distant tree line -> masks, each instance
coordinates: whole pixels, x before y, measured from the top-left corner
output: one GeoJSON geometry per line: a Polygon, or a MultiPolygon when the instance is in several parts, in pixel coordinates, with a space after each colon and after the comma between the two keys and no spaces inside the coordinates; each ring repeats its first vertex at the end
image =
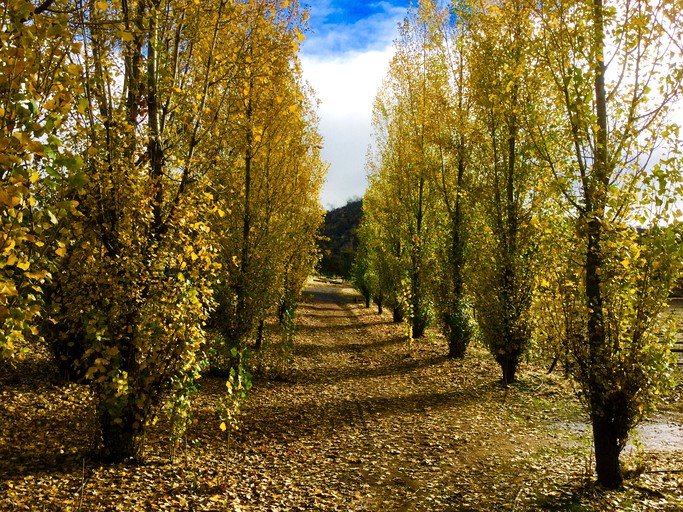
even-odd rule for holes
{"type": "Polygon", "coordinates": [[[351,274],[352,263],[355,259],[358,242],[357,229],[360,223],[362,211],[362,200],[350,200],[344,206],[326,211],[321,240],[319,242],[320,253],[319,272],[330,277],[336,276],[348,279],[351,274]]]}

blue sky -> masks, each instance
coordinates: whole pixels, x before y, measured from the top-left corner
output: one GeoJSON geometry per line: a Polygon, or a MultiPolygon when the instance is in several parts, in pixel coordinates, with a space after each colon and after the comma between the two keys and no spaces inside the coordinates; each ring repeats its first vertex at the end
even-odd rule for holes
{"type": "MultiPolygon", "coordinates": [[[[309,0],[310,29],[301,48],[301,60],[305,78],[313,87],[319,100],[320,130],[325,140],[322,156],[331,166],[321,196],[322,205],[327,209],[344,205],[350,198],[363,196],[366,186],[365,159],[371,136],[371,113],[375,95],[386,73],[393,51],[393,42],[397,35],[397,24],[405,18],[410,0],[369,1],[309,0]]],[[[683,114],[679,106],[675,120],[683,125],[683,114]]]]}
{"type": "Polygon", "coordinates": [[[396,23],[404,17],[410,2],[405,0],[397,1],[353,1],[323,0],[315,2],[305,3],[310,13],[310,25],[314,33],[309,35],[309,41],[303,45],[304,52],[314,55],[332,54],[336,55],[373,50],[382,50],[394,40],[396,23]]]}
{"type": "Polygon", "coordinates": [[[321,200],[325,208],[342,206],[349,198],[362,196],[366,188],[365,169],[365,158],[371,134],[371,116],[374,97],[386,73],[389,61],[393,53],[393,42],[397,35],[397,25],[405,17],[410,1],[353,1],[323,0],[308,3],[310,30],[301,48],[301,59],[305,77],[313,87],[321,104],[319,110],[321,131],[325,141],[323,157],[330,165],[327,181],[323,189],[321,200]]]}

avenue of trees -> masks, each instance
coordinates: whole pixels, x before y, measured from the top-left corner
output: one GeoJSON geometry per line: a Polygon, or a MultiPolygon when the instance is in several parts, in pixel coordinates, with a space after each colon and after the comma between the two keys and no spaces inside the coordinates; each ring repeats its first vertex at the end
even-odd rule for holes
{"type": "MultiPolygon", "coordinates": [[[[4,0],[0,12],[0,359],[8,365],[42,342],[48,345],[63,375],[92,388],[97,424],[94,445],[105,462],[144,461],[147,428],[164,412],[171,415],[173,435],[181,436],[189,421],[189,397],[202,371],[218,371],[227,378],[221,428],[230,428],[240,399],[249,387],[248,348],[263,348],[266,320],[280,320],[280,357],[289,359],[294,310],[304,283],[319,259],[316,243],[323,216],[318,194],[325,174],[314,94],[302,78],[298,55],[308,16],[297,0],[42,0],[4,0]]],[[[410,339],[422,337],[431,323],[442,329],[451,357],[463,357],[471,341],[479,338],[499,365],[504,386],[515,381],[521,359],[534,350],[560,360],[577,383],[592,423],[598,481],[610,489],[622,486],[619,456],[633,427],[652,409],[671,381],[670,335],[663,312],[682,259],[678,211],[682,188],[679,126],[673,121],[683,87],[683,7],[680,0],[458,0],[452,3],[423,0],[409,13],[399,31],[395,54],[374,106],[374,139],[368,162],[369,183],[351,278],[366,298],[405,322],[410,339]]]]}
{"type": "Polygon", "coordinates": [[[672,119],[683,83],[680,4],[670,0],[552,0],[534,3],[523,0],[459,0],[447,5],[434,0],[424,0],[406,16],[395,45],[395,55],[374,106],[374,139],[368,165],[369,189],[364,200],[355,282],[365,295],[376,297],[407,323],[411,337],[420,337],[430,322],[442,328],[452,357],[461,357],[475,335],[487,346],[500,367],[504,384],[514,382],[519,361],[532,349],[560,358],[575,379],[591,417],[598,482],[612,489],[622,485],[619,457],[631,429],[649,412],[670,381],[669,333],[664,314],[671,285],[680,270],[681,242],[676,220],[681,190],[679,128],[672,119]]]}
{"type": "Polygon", "coordinates": [[[37,5],[27,0],[5,0],[0,13],[0,212],[3,250],[0,255],[0,353],[9,362],[41,338],[48,342],[65,375],[88,382],[94,391],[99,427],[94,443],[106,461],[144,460],[145,430],[167,406],[181,432],[192,382],[211,362],[229,374],[227,393],[238,396],[246,385],[241,353],[254,341],[266,316],[281,310],[289,318],[302,286],[317,262],[316,234],[323,217],[318,194],[327,167],[321,162],[315,98],[302,78],[297,52],[306,30],[306,14],[298,3],[285,0],[252,0],[201,2],[182,0],[47,0],[37,5]]]}

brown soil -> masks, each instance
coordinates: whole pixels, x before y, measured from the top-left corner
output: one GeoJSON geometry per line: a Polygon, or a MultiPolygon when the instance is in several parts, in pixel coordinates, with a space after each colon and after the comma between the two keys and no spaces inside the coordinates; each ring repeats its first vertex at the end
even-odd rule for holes
{"type": "Polygon", "coordinates": [[[522,365],[519,382],[506,389],[500,386],[497,366],[482,348],[471,346],[464,360],[449,360],[444,339],[431,331],[426,339],[407,344],[402,327],[364,307],[356,293],[339,285],[313,282],[306,292],[307,302],[300,307],[294,362],[285,379],[257,377],[236,433],[221,432],[214,404],[226,390],[224,380],[206,378],[196,400],[195,425],[191,428],[174,464],[169,463],[165,422],[162,418],[150,437],[148,465],[99,467],[87,458],[93,421],[91,401],[85,386],[53,386],[50,366],[36,355],[22,368],[0,374],[0,510],[407,510],[596,510],[683,510],[683,453],[681,449],[681,407],[675,400],[641,437],[646,451],[628,448],[623,459],[635,475],[622,493],[604,492],[593,487],[590,433],[581,426],[582,414],[568,381],[557,371],[551,375],[529,363],[522,365]],[[665,428],[666,443],[661,442],[656,428],[665,428]]]}

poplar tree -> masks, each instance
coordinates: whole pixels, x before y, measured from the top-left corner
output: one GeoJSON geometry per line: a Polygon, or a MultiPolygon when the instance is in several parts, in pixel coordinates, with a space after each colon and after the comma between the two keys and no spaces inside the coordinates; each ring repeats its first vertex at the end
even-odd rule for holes
{"type": "Polygon", "coordinates": [[[81,44],[74,40],[68,24],[69,14],[48,12],[48,6],[62,12],[66,5],[62,2],[45,2],[37,7],[27,0],[7,0],[0,11],[0,359],[13,361],[28,349],[28,343],[39,340],[41,322],[49,314],[45,307],[45,296],[59,262],[66,253],[66,246],[73,235],[65,219],[78,207],[78,202],[71,192],[83,185],[82,159],[64,144],[73,116],[75,98],[81,89],[80,78],[81,68],[71,60],[80,52],[81,44]]]}
{"type": "Polygon", "coordinates": [[[383,211],[385,236],[395,238],[393,242],[386,241],[396,259],[401,277],[400,285],[396,284],[399,299],[414,337],[422,337],[431,319],[432,311],[429,287],[428,262],[434,258],[434,242],[436,234],[435,213],[437,194],[432,178],[439,159],[434,149],[435,124],[438,120],[434,73],[436,69],[431,65],[434,57],[431,47],[428,12],[420,9],[409,13],[400,30],[396,51],[382,89],[378,93],[374,109],[375,137],[377,161],[370,165],[370,201],[363,211],[375,210],[378,214],[383,211]],[[385,213],[390,211],[391,221],[385,213]]]}
{"type": "Polygon", "coordinates": [[[439,118],[433,137],[434,150],[438,156],[432,179],[441,196],[438,216],[440,229],[440,242],[436,253],[438,262],[432,281],[435,309],[439,316],[442,330],[448,342],[450,357],[463,357],[473,335],[473,330],[466,279],[466,265],[468,257],[468,234],[470,223],[468,218],[473,180],[472,155],[478,137],[473,113],[474,105],[470,84],[472,44],[467,21],[471,8],[470,2],[464,1],[453,4],[450,9],[440,8],[437,2],[421,2],[421,8],[427,10],[435,57],[432,64],[435,68],[438,94],[435,100],[439,106],[439,118]]]}
{"type": "Polygon", "coordinates": [[[238,15],[231,3],[221,2],[206,6],[180,0],[143,0],[136,2],[99,2],[73,5],[73,37],[82,41],[83,48],[77,58],[83,69],[83,91],[77,103],[78,118],[69,143],[81,152],[88,180],[81,194],[78,213],[70,219],[75,235],[60,268],[56,285],[51,291],[56,352],[70,364],[75,363],[95,391],[99,429],[95,443],[105,461],[144,460],[145,433],[168,395],[181,401],[200,368],[199,350],[204,338],[202,326],[212,302],[210,285],[215,267],[207,220],[213,207],[205,176],[219,154],[215,136],[225,131],[213,113],[222,98],[221,83],[226,61],[218,58],[220,31],[227,31],[238,15]]]}
{"type": "Polygon", "coordinates": [[[670,2],[588,0],[577,2],[552,1],[536,5],[542,66],[552,92],[557,114],[535,125],[535,136],[546,165],[551,169],[573,226],[568,238],[559,240],[556,246],[566,248],[566,266],[561,289],[564,301],[564,335],[570,368],[579,383],[592,421],[598,482],[608,488],[620,488],[623,479],[618,459],[632,429],[656,403],[656,397],[665,390],[669,375],[667,336],[662,336],[662,323],[672,277],[677,273],[680,261],[680,238],[670,225],[672,208],[681,191],[679,128],[670,117],[671,108],[680,96],[683,74],[681,52],[675,37],[681,33],[680,20],[672,15],[670,2]]]}
{"type": "Polygon", "coordinates": [[[474,149],[474,165],[477,169],[476,252],[481,255],[472,266],[478,324],[484,340],[501,368],[504,386],[514,381],[520,359],[528,349],[533,331],[531,308],[537,264],[536,223],[540,208],[537,187],[541,180],[542,169],[536,164],[528,129],[542,90],[533,76],[535,64],[530,43],[533,26],[531,11],[523,1],[512,0],[503,2],[483,2],[475,5],[466,19],[472,41],[471,62],[478,64],[470,69],[470,85],[481,139],[474,149]]]}
{"type": "Polygon", "coordinates": [[[234,348],[238,355],[253,338],[257,328],[271,309],[291,312],[305,279],[317,261],[314,241],[322,219],[322,210],[319,204],[319,192],[326,169],[320,158],[321,140],[312,92],[304,82],[297,54],[306,29],[304,13],[296,3],[259,0],[243,5],[241,21],[231,36],[240,42],[235,47],[240,51],[228,100],[219,115],[229,127],[229,159],[211,172],[212,187],[218,206],[226,214],[213,223],[223,271],[216,290],[219,305],[210,322],[220,333],[219,351],[229,358],[234,348]]]}

